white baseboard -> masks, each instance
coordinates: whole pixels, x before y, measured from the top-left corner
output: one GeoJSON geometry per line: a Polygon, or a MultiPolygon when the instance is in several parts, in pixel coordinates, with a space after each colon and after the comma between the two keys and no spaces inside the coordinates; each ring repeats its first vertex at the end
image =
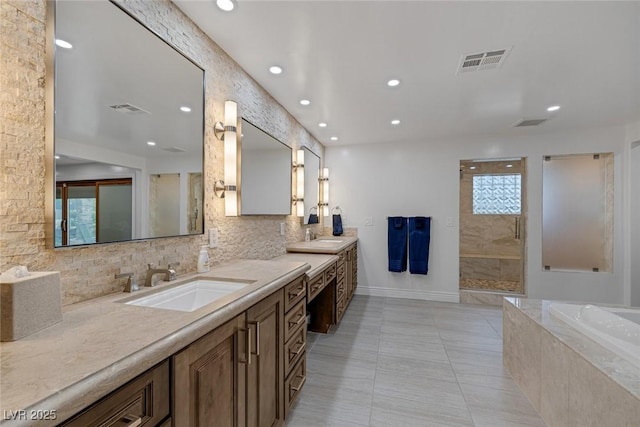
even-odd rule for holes
{"type": "Polygon", "coordinates": [[[388,288],[376,288],[360,286],[356,288],[355,293],[361,295],[377,296],[382,297],[399,298],[423,300],[443,302],[459,303],[460,297],[458,292],[423,291],[421,290],[408,290],[388,288]]]}

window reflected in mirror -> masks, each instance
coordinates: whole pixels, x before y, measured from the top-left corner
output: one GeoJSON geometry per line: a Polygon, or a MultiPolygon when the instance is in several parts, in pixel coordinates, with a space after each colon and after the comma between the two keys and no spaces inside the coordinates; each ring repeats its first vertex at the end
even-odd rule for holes
{"type": "Polygon", "coordinates": [[[55,247],[203,233],[203,184],[202,180],[204,141],[204,71],[198,66],[114,3],[104,0],[88,2],[58,1],[48,4],[55,7],[55,38],[70,42],[71,48],[55,46],[54,55],[54,118],[55,183],[47,183],[56,189],[54,223],[52,229],[55,247]],[[128,180],[127,189],[108,182],[123,179],[128,180]],[[95,183],[91,191],[87,182],[95,183]]]}

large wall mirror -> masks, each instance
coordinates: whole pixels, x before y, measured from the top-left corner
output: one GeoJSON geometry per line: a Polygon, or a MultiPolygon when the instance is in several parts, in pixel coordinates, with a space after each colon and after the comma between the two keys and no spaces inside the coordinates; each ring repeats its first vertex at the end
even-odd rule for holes
{"type": "Polygon", "coordinates": [[[292,202],[291,188],[292,184],[292,149],[243,118],[241,125],[241,175],[240,184],[241,202],[240,206],[241,215],[290,215],[292,202]]]}
{"type": "Polygon", "coordinates": [[[308,149],[307,147],[303,147],[305,163],[304,167],[305,173],[305,191],[304,195],[305,215],[303,219],[303,224],[312,224],[319,220],[320,215],[318,214],[319,190],[320,157],[308,149]]]}
{"type": "Polygon", "coordinates": [[[52,231],[54,246],[68,246],[203,233],[204,71],[115,4],[105,1],[60,1],[48,3],[49,23],[55,23],[54,32],[49,29],[49,39],[55,39],[54,133],[55,173],[55,199],[52,231]]]}

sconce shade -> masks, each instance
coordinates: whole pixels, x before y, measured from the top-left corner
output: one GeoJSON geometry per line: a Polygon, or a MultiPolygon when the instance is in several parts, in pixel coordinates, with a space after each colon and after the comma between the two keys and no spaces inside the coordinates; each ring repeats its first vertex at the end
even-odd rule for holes
{"type": "Polygon", "coordinates": [[[224,172],[225,194],[225,216],[238,216],[237,189],[237,131],[237,104],[233,101],[225,101],[224,128],[224,172]]]}
{"type": "Polygon", "coordinates": [[[321,180],[322,186],[322,198],[321,205],[323,209],[323,216],[329,216],[329,169],[325,167],[322,170],[321,180]]]}
{"type": "Polygon", "coordinates": [[[304,217],[305,213],[304,208],[305,185],[304,166],[304,150],[300,149],[302,150],[297,150],[295,167],[296,173],[296,193],[295,197],[296,209],[296,215],[299,217],[304,217]]]}

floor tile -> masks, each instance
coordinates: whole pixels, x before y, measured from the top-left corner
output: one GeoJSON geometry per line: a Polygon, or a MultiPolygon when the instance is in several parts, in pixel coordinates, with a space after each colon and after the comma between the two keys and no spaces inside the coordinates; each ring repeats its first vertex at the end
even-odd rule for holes
{"type": "Polygon", "coordinates": [[[371,412],[370,426],[473,426],[473,422],[467,409],[440,405],[428,405],[418,402],[376,395],[374,397],[371,412]]]}
{"type": "Polygon", "coordinates": [[[356,295],[347,310],[340,325],[326,334],[308,334],[307,381],[287,419],[286,426],[355,426],[453,426],[508,427],[522,426],[541,427],[545,424],[511,378],[502,361],[502,316],[500,307],[360,296],[356,295]]]}

